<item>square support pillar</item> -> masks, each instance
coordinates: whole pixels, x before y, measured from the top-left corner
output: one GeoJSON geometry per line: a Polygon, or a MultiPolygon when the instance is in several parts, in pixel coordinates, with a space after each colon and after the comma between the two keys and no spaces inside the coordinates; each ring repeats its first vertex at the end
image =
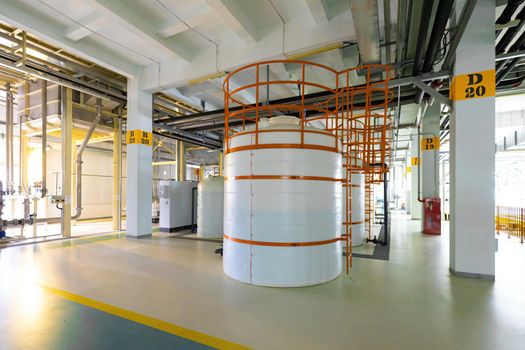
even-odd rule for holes
{"type": "Polygon", "coordinates": [[[418,164],[419,160],[418,155],[418,151],[419,143],[417,139],[417,130],[413,128],[412,135],[413,139],[410,144],[410,154],[411,158],[408,163],[411,164],[411,173],[410,210],[411,220],[421,220],[422,206],[418,199],[418,183],[419,179],[418,168],[418,164]]]}
{"type": "MultiPolygon", "coordinates": [[[[151,236],[152,230],[152,149],[151,145],[136,144],[127,144],[127,172],[126,225],[127,237],[140,238],[151,236]]],[[[142,90],[142,85],[141,73],[136,77],[132,78],[128,78],[128,99],[127,103],[128,107],[127,130],[139,130],[148,132],[152,132],[152,114],[153,103],[152,94],[142,90]]]]}
{"type": "MultiPolygon", "coordinates": [[[[495,200],[494,193],[495,159],[495,106],[494,87],[487,78],[486,92],[492,92],[471,97],[465,88],[459,89],[459,82],[454,89],[459,94],[454,97],[450,139],[450,182],[451,202],[450,225],[450,269],[453,274],[465,277],[495,279],[495,226],[494,222],[495,200]]],[[[495,0],[478,0],[456,52],[454,70],[454,79],[474,73],[494,71],[495,66],[495,53],[494,49],[495,33],[495,0]]],[[[464,5],[465,0],[456,1],[457,16],[464,5]]]]}

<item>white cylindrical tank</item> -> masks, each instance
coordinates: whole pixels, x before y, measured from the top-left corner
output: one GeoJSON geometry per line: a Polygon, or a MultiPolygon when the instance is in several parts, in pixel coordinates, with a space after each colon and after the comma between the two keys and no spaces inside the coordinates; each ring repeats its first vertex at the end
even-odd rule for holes
{"type": "MultiPolygon", "coordinates": [[[[363,244],[365,239],[364,224],[365,215],[364,211],[365,199],[364,193],[365,181],[365,174],[353,173],[351,176],[351,184],[352,188],[351,193],[351,211],[352,239],[352,245],[357,246],[363,244]]],[[[346,187],[343,185],[343,223],[346,222],[346,217],[345,213],[346,209],[346,187]]],[[[343,224],[341,232],[344,234],[346,229],[345,225],[343,224]]],[[[345,242],[343,241],[343,246],[345,246],[345,242]]]]}
{"type": "Polygon", "coordinates": [[[199,182],[198,187],[197,216],[197,236],[204,238],[217,238],[223,236],[224,195],[224,178],[218,176],[205,179],[199,182]]]}
{"type": "Polygon", "coordinates": [[[342,252],[340,241],[342,213],[341,158],[336,138],[330,133],[309,127],[305,127],[304,142],[307,148],[292,148],[301,143],[301,128],[296,117],[273,117],[266,125],[259,124],[258,147],[254,130],[241,132],[231,138],[230,151],[225,158],[225,191],[223,268],[227,275],[239,281],[256,285],[283,287],[294,287],[320,284],[331,280],[340,275],[342,266],[342,252]]]}

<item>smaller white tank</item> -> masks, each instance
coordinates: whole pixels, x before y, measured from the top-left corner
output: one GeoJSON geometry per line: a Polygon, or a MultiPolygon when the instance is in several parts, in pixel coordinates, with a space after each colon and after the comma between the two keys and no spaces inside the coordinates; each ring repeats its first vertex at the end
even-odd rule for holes
{"type": "Polygon", "coordinates": [[[217,176],[205,179],[199,182],[198,187],[197,216],[197,236],[204,238],[222,238],[223,234],[224,196],[224,177],[217,176]]]}

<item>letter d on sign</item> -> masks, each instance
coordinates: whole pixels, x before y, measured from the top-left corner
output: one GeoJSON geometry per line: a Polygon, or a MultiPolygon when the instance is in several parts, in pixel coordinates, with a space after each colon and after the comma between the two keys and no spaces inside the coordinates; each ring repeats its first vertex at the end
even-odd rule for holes
{"type": "Polygon", "coordinates": [[[472,85],[481,83],[483,79],[483,75],[478,73],[473,73],[475,74],[468,74],[468,85],[472,85]]]}

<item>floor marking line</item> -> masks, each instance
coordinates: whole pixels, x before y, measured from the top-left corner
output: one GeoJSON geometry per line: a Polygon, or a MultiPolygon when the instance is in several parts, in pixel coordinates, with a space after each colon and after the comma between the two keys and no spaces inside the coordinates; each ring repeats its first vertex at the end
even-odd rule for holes
{"type": "Polygon", "coordinates": [[[120,317],[172,334],[186,339],[219,349],[234,350],[246,350],[251,348],[222,339],[196,331],[180,326],[164,321],[115,306],[56,288],[44,285],[40,285],[44,290],[50,293],[74,302],[80,304],[120,317]]]}

